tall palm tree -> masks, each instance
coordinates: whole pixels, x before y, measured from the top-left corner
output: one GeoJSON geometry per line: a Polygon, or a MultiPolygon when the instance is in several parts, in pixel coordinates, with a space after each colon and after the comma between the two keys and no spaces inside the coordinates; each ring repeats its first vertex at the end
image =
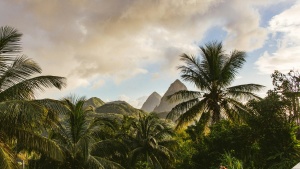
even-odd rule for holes
{"type": "Polygon", "coordinates": [[[203,113],[208,114],[210,118],[208,118],[207,123],[216,123],[222,118],[227,118],[233,120],[240,120],[240,118],[247,110],[245,106],[241,103],[242,99],[260,98],[252,92],[261,90],[260,89],[264,86],[256,84],[246,84],[234,86],[230,86],[235,78],[238,71],[242,66],[244,64],[246,55],[245,52],[234,50],[229,54],[225,54],[222,44],[223,43],[213,42],[200,47],[201,51],[201,60],[197,57],[184,54],[181,56],[181,60],[186,64],[179,67],[183,80],[193,83],[200,91],[180,91],[168,97],[171,101],[178,100],[185,100],[173,108],[167,117],[170,118],[177,118],[177,128],[180,128],[193,121],[200,118],[203,113]]]}
{"type": "MultiPolygon", "coordinates": [[[[63,112],[62,112],[60,125],[55,129],[51,135],[51,138],[57,142],[63,150],[65,154],[66,158],[62,165],[59,166],[59,168],[70,169],[78,169],[93,168],[97,169],[101,168],[105,169],[114,168],[123,168],[118,164],[101,157],[97,156],[92,153],[96,148],[99,152],[105,143],[106,144],[105,140],[101,140],[101,129],[105,127],[113,128],[113,124],[111,120],[107,118],[103,117],[95,117],[92,107],[88,107],[84,106],[85,101],[86,101],[84,97],[78,98],[73,96],[64,99],[63,103],[67,109],[63,112]]],[[[108,131],[112,132],[111,130],[108,131]]]]}
{"type": "Polygon", "coordinates": [[[132,123],[133,129],[135,131],[133,135],[128,136],[122,140],[128,145],[130,150],[129,155],[129,161],[131,161],[131,166],[135,168],[135,164],[139,161],[142,162],[146,162],[149,167],[154,168],[169,168],[172,161],[174,158],[173,153],[170,149],[176,145],[175,141],[172,137],[174,134],[170,126],[166,123],[158,118],[156,114],[150,114],[146,115],[140,116],[140,118],[132,123]]]}
{"type": "Polygon", "coordinates": [[[36,76],[42,72],[42,71],[38,64],[25,56],[19,56],[21,49],[20,41],[22,34],[15,29],[7,26],[3,27],[0,27],[0,167],[5,169],[18,168],[16,158],[16,154],[19,148],[31,149],[43,152],[53,158],[58,159],[62,159],[62,154],[58,146],[52,141],[41,135],[37,130],[41,128],[46,120],[50,122],[53,115],[52,108],[56,107],[55,101],[50,99],[35,100],[35,94],[37,90],[44,90],[44,88],[56,87],[56,88],[61,89],[65,84],[65,78],[56,76],[36,76]]]}

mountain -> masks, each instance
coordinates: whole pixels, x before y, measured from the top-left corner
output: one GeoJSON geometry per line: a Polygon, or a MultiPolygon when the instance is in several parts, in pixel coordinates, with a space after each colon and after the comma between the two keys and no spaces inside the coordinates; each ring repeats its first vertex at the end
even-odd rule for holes
{"type": "Polygon", "coordinates": [[[167,96],[171,95],[179,91],[183,90],[187,90],[187,88],[181,81],[177,79],[172,83],[166,92],[161,99],[160,103],[154,110],[154,112],[159,113],[157,114],[161,117],[163,116],[165,117],[167,113],[165,112],[168,112],[174,107],[181,102],[177,102],[171,103],[167,100],[167,96]]]}
{"type": "Polygon", "coordinates": [[[157,92],[153,92],[147,99],[144,103],[141,109],[142,110],[146,111],[147,112],[152,112],[155,108],[156,107],[160,104],[161,98],[161,97],[157,92]]]}
{"type": "Polygon", "coordinates": [[[83,106],[84,107],[91,106],[95,108],[95,109],[105,104],[105,102],[100,99],[96,97],[93,97],[89,99],[85,101],[85,102],[83,106]]]}
{"type": "Polygon", "coordinates": [[[135,108],[131,106],[131,105],[124,101],[114,101],[112,102],[106,103],[103,105],[97,108],[96,108],[95,112],[98,113],[112,113],[126,115],[138,116],[139,113],[144,113],[143,111],[135,108]]]}

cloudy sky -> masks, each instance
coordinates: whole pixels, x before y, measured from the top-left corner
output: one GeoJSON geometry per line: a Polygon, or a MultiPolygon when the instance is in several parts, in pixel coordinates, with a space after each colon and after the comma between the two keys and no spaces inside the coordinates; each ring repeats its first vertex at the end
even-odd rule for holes
{"type": "MultiPolygon", "coordinates": [[[[300,69],[300,1],[290,0],[53,0],[49,1],[39,0],[0,0],[0,22],[2,27],[6,25],[14,27],[23,33],[23,53],[38,62],[43,69],[43,74],[49,74],[67,77],[68,86],[61,91],[52,89],[38,95],[40,97],[61,98],[71,93],[88,97],[97,96],[105,101],[124,100],[139,108],[146,97],[154,91],[163,94],[171,83],[180,77],[176,67],[181,64],[178,56],[183,53],[194,54],[199,53],[198,46],[214,40],[222,41],[228,54],[232,49],[247,51],[247,61],[234,84],[249,83],[258,83],[264,85],[268,88],[272,87],[270,75],[274,70],[279,70],[285,73],[291,69],[300,69]]],[[[194,88],[192,84],[185,83],[190,90],[194,88]]]]}

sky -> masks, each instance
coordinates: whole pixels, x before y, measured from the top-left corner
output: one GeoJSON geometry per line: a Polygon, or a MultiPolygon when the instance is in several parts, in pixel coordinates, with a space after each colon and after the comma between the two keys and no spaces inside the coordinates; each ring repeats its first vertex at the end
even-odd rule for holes
{"type": "MultiPolygon", "coordinates": [[[[23,49],[22,53],[36,61],[43,68],[43,75],[54,75],[67,77],[67,87],[60,91],[56,89],[50,89],[38,94],[38,98],[53,98],[58,99],[73,94],[89,97],[98,97],[105,101],[124,100],[139,109],[148,96],[155,91],[163,95],[173,81],[180,78],[180,73],[177,67],[183,64],[179,59],[180,54],[199,55],[199,47],[211,41],[222,41],[226,54],[235,49],[247,52],[247,61],[240,71],[232,85],[251,83],[265,85],[266,89],[259,94],[263,95],[267,89],[273,88],[270,76],[275,69],[285,73],[292,69],[300,70],[300,1],[292,0],[53,0],[49,1],[39,0],[0,0],[0,26],[11,26],[23,33],[22,43],[23,49]]],[[[191,90],[197,90],[192,84],[182,81],[191,90]]]]}

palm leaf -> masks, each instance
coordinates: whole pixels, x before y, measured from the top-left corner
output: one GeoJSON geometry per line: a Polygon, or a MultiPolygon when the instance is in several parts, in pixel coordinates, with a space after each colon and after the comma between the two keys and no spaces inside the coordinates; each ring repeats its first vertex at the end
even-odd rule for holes
{"type": "Polygon", "coordinates": [[[41,69],[38,65],[37,63],[36,63],[32,60],[24,56],[22,56],[14,59],[12,64],[6,67],[5,72],[1,75],[0,82],[2,90],[4,90],[26,79],[36,73],[41,73],[41,69]]]}
{"type": "Polygon", "coordinates": [[[200,64],[200,61],[198,60],[193,56],[189,56],[185,54],[183,54],[180,59],[181,60],[185,62],[187,66],[183,65],[178,67],[181,71],[181,77],[186,81],[188,81],[194,83],[198,88],[202,90],[206,90],[209,86],[208,80],[209,78],[202,68],[200,64]]]}
{"type": "Polygon", "coordinates": [[[181,129],[182,127],[196,119],[197,117],[200,118],[200,117],[207,107],[207,99],[203,99],[197,103],[183,114],[181,114],[177,120],[176,119],[177,123],[176,130],[181,129]]]}
{"type": "Polygon", "coordinates": [[[199,102],[199,99],[197,98],[184,102],[180,103],[173,108],[172,109],[169,113],[168,113],[166,118],[169,119],[173,119],[178,117],[187,111],[192,107],[199,102]]]}
{"type": "Polygon", "coordinates": [[[201,93],[197,91],[192,91],[182,90],[180,91],[179,91],[171,95],[167,96],[167,98],[171,103],[173,102],[180,101],[189,100],[201,97],[201,93]]]}
{"type": "Polygon", "coordinates": [[[90,156],[90,158],[92,157],[98,161],[98,164],[102,164],[100,165],[104,166],[104,169],[126,169],[119,164],[112,161],[108,160],[107,159],[95,156],[90,156]]]}
{"type": "Polygon", "coordinates": [[[9,146],[5,143],[0,140],[0,168],[5,169],[18,169],[19,167],[15,157],[15,155],[9,146]]]}
{"type": "Polygon", "coordinates": [[[221,71],[222,72],[220,76],[221,79],[220,80],[222,86],[226,86],[230,85],[230,84],[234,79],[238,71],[238,69],[240,69],[246,60],[245,59],[246,55],[245,52],[235,50],[235,51],[232,52],[228,59],[226,59],[226,60],[223,67],[221,71]]]}
{"type": "Polygon", "coordinates": [[[22,34],[20,33],[15,29],[11,27],[7,26],[0,28],[0,55],[6,54],[5,55],[13,54],[17,53],[21,51],[21,47],[20,42],[22,34]]]}
{"type": "Polygon", "coordinates": [[[16,128],[13,132],[14,132],[17,139],[19,140],[18,143],[25,148],[28,148],[36,150],[42,152],[47,155],[53,159],[61,161],[64,157],[64,156],[61,149],[60,148],[55,142],[47,138],[33,132],[27,130],[21,129],[16,128]]]}
{"type": "Polygon", "coordinates": [[[56,87],[56,88],[60,89],[65,86],[65,78],[56,76],[40,76],[29,79],[27,79],[10,87],[4,91],[0,93],[0,100],[17,99],[22,99],[31,100],[35,98],[35,90],[45,91],[44,90],[44,88],[56,87]]]}
{"type": "Polygon", "coordinates": [[[245,85],[240,85],[227,88],[226,92],[226,96],[227,95],[234,98],[245,99],[254,99],[252,98],[258,99],[262,99],[257,95],[252,92],[258,91],[264,87],[264,86],[256,84],[243,84],[245,85]]]}

